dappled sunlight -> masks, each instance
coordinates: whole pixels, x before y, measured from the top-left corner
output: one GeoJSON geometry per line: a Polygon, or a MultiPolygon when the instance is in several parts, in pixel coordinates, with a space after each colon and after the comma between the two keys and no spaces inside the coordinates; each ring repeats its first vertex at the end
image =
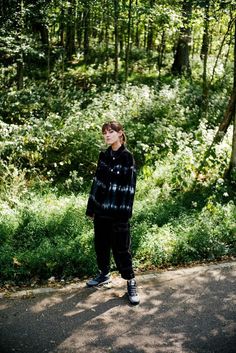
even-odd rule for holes
{"type": "Polygon", "coordinates": [[[62,303],[63,299],[59,296],[51,296],[49,297],[44,299],[38,302],[33,306],[31,308],[32,313],[39,313],[49,309],[50,308],[61,303],[62,303]]]}
{"type": "Polygon", "coordinates": [[[0,304],[0,310],[4,310],[8,308],[10,306],[7,304],[0,304]]]}
{"type": "Polygon", "coordinates": [[[85,287],[54,295],[51,293],[22,301],[14,300],[3,302],[0,313],[0,331],[4,338],[4,342],[12,347],[19,353],[32,353],[32,346],[35,353],[40,353],[44,350],[51,353],[85,353],[89,352],[98,353],[104,352],[121,353],[196,353],[215,352],[234,353],[227,347],[235,347],[236,341],[236,317],[234,308],[236,299],[235,276],[235,266],[229,264],[225,267],[203,266],[160,273],[137,276],[138,287],[141,301],[140,306],[131,306],[128,302],[125,285],[116,285],[123,283],[119,280],[112,287],[89,288],[85,287]],[[23,352],[20,347],[25,347],[23,352]]]}
{"type": "MultiPolygon", "coordinates": [[[[119,352],[129,346],[129,352],[145,352],[150,353],[163,352],[189,352],[187,347],[191,347],[192,338],[190,332],[194,332],[200,342],[199,349],[196,346],[196,352],[202,353],[204,350],[203,345],[208,346],[209,337],[216,339],[222,333],[231,338],[235,331],[235,321],[228,319],[224,314],[217,316],[215,313],[215,301],[219,295],[221,278],[226,279],[225,275],[220,276],[220,271],[207,271],[205,268],[202,273],[198,268],[193,278],[191,272],[189,276],[185,270],[185,276],[181,277],[177,276],[178,280],[163,282],[159,289],[158,279],[147,282],[139,288],[141,300],[141,305],[137,308],[127,307],[126,311],[121,313],[120,306],[114,307],[88,321],[63,342],[54,352],[62,352],[72,346],[75,353],[77,348],[81,353],[89,350],[99,353],[103,349],[107,351],[119,352]],[[215,293],[211,287],[214,281],[219,282],[219,290],[215,293]],[[210,319],[205,316],[205,310],[210,310],[212,316],[210,319]],[[207,296],[211,298],[212,302],[210,306],[205,300],[207,296]],[[86,332],[86,337],[81,336],[81,329],[86,332]],[[224,328],[215,327],[215,322],[217,322],[224,328]],[[205,280],[203,281],[203,274],[205,274],[205,280]],[[138,348],[135,342],[139,342],[138,348]]],[[[228,293],[231,297],[232,292],[228,293]]]]}
{"type": "Polygon", "coordinates": [[[122,298],[124,295],[124,289],[119,288],[115,289],[103,287],[98,287],[96,288],[89,288],[88,287],[87,292],[92,291],[90,295],[85,298],[83,298],[83,300],[78,302],[75,306],[74,310],[71,311],[64,314],[67,317],[71,317],[85,313],[87,311],[94,314],[94,315],[99,314],[101,299],[100,294],[98,297],[97,293],[98,291],[102,291],[102,297],[105,303],[111,301],[109,300],[114,300],[122,298]]]}

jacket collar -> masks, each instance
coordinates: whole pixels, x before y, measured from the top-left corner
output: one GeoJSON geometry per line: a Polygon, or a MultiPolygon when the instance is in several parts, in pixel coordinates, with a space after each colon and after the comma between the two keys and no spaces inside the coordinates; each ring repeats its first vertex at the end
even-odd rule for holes
{"type": "Polygon", "coordinates": [[[106,155],[111,157],[112,155],[116,158],[118,158],[125,149],[125,147],[123,143],[120,148],[114,152],[112,152],[112,149],[110,145],[105,152],[106,155]]]}

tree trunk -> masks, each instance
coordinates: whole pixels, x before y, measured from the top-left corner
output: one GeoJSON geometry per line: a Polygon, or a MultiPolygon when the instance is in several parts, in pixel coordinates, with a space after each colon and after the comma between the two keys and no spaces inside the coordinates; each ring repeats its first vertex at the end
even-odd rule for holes
{"type": "Polygon", "coordinates": [[[210,85],[213,81],[214,77],[218,62],[221,57],[224,44],[228,36],[231,32],[234,25],[234,19],[232,19],[232,15],[231,13],[231,18],[229,22],[227,30],[223,38],[222,39],[221,45],[220,45],[218,54],[216,58],[216,59],[212,72],[212,76],[210,81],[210,85]]]}
{"type": "Polygon", "coordinates": [[[24,56],[22,39],[24,27],[24,4],[23,0],[20,1],[19,17],[20,15],[19,22],[19,31],[17,37],[18,35],[20,49],[19,52],[19,56],[17,59],[17,69],[16,80],[17,90],[19,90],[23,89],[24,69],[24,56]]]}
{"type": "MultiPolygon", "coordinates": [[[[104,6],[106,10],[103,11],[104,21],[103,19],[105,26],[104,30],[105,36],[105,44],[106,48],[105,61],[105,79],[107,83],[108,77],[109,58],[109,33],[110,19],[110,15],[109,0],[105,0],[104,2],[104,6]]],[[[118,70],[118,62],[117,64],[117,72],[118,70]]],[[[116,74],[114,74],[115,78],[116,80],[116,74]]],[[[101,39],[102,41],[102,38],[101,39]]],[[[115,54],[116,56],[116,53],[115,54]]],[[[115,60],[116,62],[116,59],[115,60]]]]}
{"type": "Polygon", "coordinates": [[[131,26],[132,8],[132,0],[129,0],[129,6],[128,19],[128,23],[127,40],[126,48],[125,63],[125,81],[127,81],[128,76],[129,62],[130,46],[131,30],[131,26]]]}
{"type": "Polygon", "coordinates": [[[230,166],[230,173],[235,172],[236,170],[236,119],[235,108],[234,110],[234,114],[233,125],[234,123],[233,132],[232,149],[231,155],[230,166]]]}
{"type": "Polygon", "coordinates": [[[183,2],[182,12],[183,20],[183,27],[181,28],[179,37],[175,54],[174,58],[174,62],[172,66],[172,73],[182,75],[182,74],[191,75],[191,72],[189,56],[190,49],[191,33],[191,29],[190,24],[192,13],[192,0],[188,0],[183,2]]]}
{"type": "MultiPolygon", "coordinates": [[[[119,44],[120,48],[119,53],[120,58],[123,58],[125,50],[125,46],[126,30],[126,23],[123,18],[120,22],[119,31],[119,44]]],[[[121,12],[125,12],[126,6],[126,0],[122,0],[121,12]]],[[[119,16],[121,17],[120,14],[119,16]]]]}
{"type": "Polygon", "coordinates": [[[59,40],[60,47],[61,45],[64,49],[65,39],[65,12],[62,6],[61,8],[61,12],[59,26],[59,36],[60,42],[59,40]]]}
{"type": "Polygon", "coordinates": [[[77,44],[80,49],[81,49],[82,45],[83,39],[82,40],[83,36],[82,34],[83,32],[83,14],[80,9],[77,13],[76,29],[77,35],[77,44]]]}
{"type": "Polygon", "coordinates": [[[114,0],[114,25],[115,43],[115,49],[114,66],[114,79],[116,83],[118,80],[118,76],[119,54],[118,50],[119,50],[118,46],[119,42],[118,23],[119,13],[119,0],[114,0]]]}
{"type": "MultiPolygon", "coordinates": [[[[233,117],[233,134],[232,145],[231,158],[229,168],[229,173],[231,177],[235,174],[236,168],[236,108],[236,100],[234,100],[233,111],[232,115],[233,117]]],[[[236,18],[234,21],[234,64],[234,91],[236,91],[236,18]]]]}
{"type": "Polygon", "coordinates": [[[204,19],[204,29],[202,45],[201,52],[201,58],[203,61],[203,80],[202,105],[202,109],[205,114],[207,113],[208,107],[208,93],[209,95],[208,89],[207,70],[207,66],[209,47],[209,18],[210,0],[206,0],[204,19]]]}
{"type": "Polygon", "coordinates": [[[23,84],[24,72],[24,68],[23,59],[20,58],[17,62],[17,73],[16,77],[17,85],[17,90],[19,90],[23,89],[23,84]]]}
{"type": "Polygon", "coordinates": [[[157,60],[159,76],[160,78],[161,73],[161,69],[163,65],[164,56],[166,44],[166,33],[164,29],[162,32],[161,41],[160,45],[158,47],[158,60],[157,60]]]}
{"type": "Polygon", "coordinates": [[[229,126],[232,120],[233,114],[234,116],[234,112],[236,101],[236,87],[235,87],[230,98],[224,117],[219,127],[215,137],[214,140],[215,142],[219,142],[226,133],[229,126]]]}
{"type": "Polygon", "coordinates": [[[75,23],[76,5],[75,0],[70,0],[70,5],[68,11],[67,19],[66,36],[66,55],[68,60],[71,60],[76,51],[75,42],[75,23]]]}
{"type": "MultiPolygon", "coordinates": [[[[235,175],[236,167],[236,110],[236,41],[235,39],[234,46],[234,77],[233,90],[223,119],[215,136],[211,145],[206,152],[202,162],[199,168],[200,171],[207,159],[210,154],[212,148],[215,143],[219,143],[223,138],[226,133],[229,126],[233,119],[233,135],[232,144],[231,157],[229,167],[225,172],[224,177],[230,179],[235,175]]],[[[235,30],[234,37],[236,39],[236,19],[234,21],[234,26],[235,30]]]]}
{"type": "Polygon", "coordinates": [[[90,28],[90,9],[89,5],[86,0],[84,0],[83,20],[84,26],[84,58],[85,62],[88,62],[90,54],[90,44],[89,40],[90,28]]]}
{"type": "MultiPolygon", "coordinates": [[[[151,51],[153,48],[153,41],[154,33],[153,24],[152,20],[149,19],[148,27],[147,40],[147,51],[151,51]]],[[[155,0],[151,0],[149,1],[150,7],[150,9],[152,9],[155,3],[155,0]]]]}
{"type": "Polygon", "coordinates": [[[138,10],[138,0],[136,0],[136,22],[135,26],[136,28],[135,33],[135,37],[134,39],[136,48],[139,48],[140,44],[140,32],[139,28],[140,16],[138,13],[137,8],[138,10]]]}

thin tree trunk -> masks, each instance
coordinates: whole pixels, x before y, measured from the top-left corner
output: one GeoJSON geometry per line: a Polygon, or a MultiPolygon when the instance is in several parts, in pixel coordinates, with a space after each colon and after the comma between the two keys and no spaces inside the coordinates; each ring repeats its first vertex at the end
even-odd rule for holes
{"type": "Polygon", "coordinates": [[[51,67],[51,49],[50,44],[51,46],[50,39],[51,38],[48,38],[49,42],[48,41],[47,52],[47,72],[48,80],[48,84],[50,83],[50,79],[51,67]]]}
{"type": "Polygon", "coordinates": [[[107,83],[108,75],[109,57],[109,31],[110,19],[110,15],[109,0],[105,0],[104,2],[103,21],[105,27],[103,31],[105,36],[105,45],[106,49],[105,54],[105,80],[107,83]]]}
{"type": "Polygon", "coordinates": [[[59,25],[59,35],[60,43],[59,41],[60,47],[61,45],[64,49],[65,39],[65,12],[63,7],[61,7],[61,13],[59,25]]]}
{"type": "MultiPolygon", "coordinates": [[[[149,18],[148,28],[147,39],[147,51],[151,51],[153,48],[153,42],[154,32],[152,20],[151,22],[149,18]]],[[[149,1],[150,9],[152,9],[155,3],[155,0],[151,0],[149,1]]]]}
{"type": "Polygon", "coordinates": [[[231,123],[234,112],[236,101],[236,87],[234,87],[233,91],[231,96],[223,119],[219,127],[214,139],[214,142],[218,142],[222,140],[222,139],[226,133],[230,124],[231,123]]]}
{"type": "Polygon", "coordinates": [[[236,119],[235,108],[234,110],[234,114],[233,125],[234,125],[233,129],[233,133],[232,148],[230,164],[230,166],[229,170],[232,175],[232,172],[236,171],[236,119]]]}
{"type": "Polygon", "coordinates": [[[211,84],[213,81],[215,73],[219,58],[221,57],[222,50],[226,39],[229,34],[230,33],[232,29],[234,24],[234,20],[232,19],[231,19],[228,25],[227,31],[226,32],[222,40],[217,57],[213,68],[212,75],[210,82],[211,84]]]}
{"type": "Polygon", "coordinates": [[[130,45],[131,29],[131,25],[132,7],[132,0],[129,0],[129,6],[128,19],[128,23],[127,40],[126,50],[125,61],[125,81],[127,81],[128,75],[129,63],[130,45]]]}
{"type": "MultiPolygon", "coordinates": [[[[233,137],[232,144],[231,157],[229,167],[225,172],[224,177],[229,179],[232,175],[232,174],[236,169],[236,113],[235,115],[236,109],[236,41],[235,39],[234,46],[234,77],[233,90],[223,119],[213,140],[211,144],[207,150],[201,163],[199,167],[199,172],[202,169],[211,152],[212,147],[217,143],[221,141],[225,135],[232,120],[234,125],[233,130],[233,137]]],[[[235,18],[234,23],[235,32],[234,34],[236,40],[236,19],[235,18]]]]}
{"type": "Polygon", "coordinates": [[[228,44],[228,47],[227,52],[225,56],[224,67],[227,67],[228,62],[230,55],[230,50],[234,35],[231,34],[230,37],[228,44]]]}
{"type": "Polygon", "coordinates": [[[77,13],[76,29],[77,37],[77,44],[79,48],[80,50],[82,46],[83,30],[83,14],[81,10],[78,10],[77,13]]]}
{"type": "Polygon", "coordinates": [[[67,59],[70,60],[71,60],[76,51],[75,42],[75,27],[76,5],[75,0],[70,0],[70,5],[68,11],[67,21],[66,36],[66,49],[67,59]]]}
{"type": "MultiPolygon", "coordinates": [[[[120,58],[123,58],[125,50],[124,46],[125,46],[126,28],[126,24],[124,20],[123,19],[120,23],[119,30],[119,41],[120,49],[119,54],[120,58]]],[[[122,10],[125,11],[126,7],[126,0],[122,0],[122,10]]],[[[120,0],[116,0],[118,1],[120,0]]]]}
{"type": "Polygon", "coordinates": [[[158,49],[158,66],[159,78],[161,74],[161,69],[163,65],[163,62],[165,50],[166,38],[165,39],[166,35],[166,33],[164,29],[162,32],[161,38],[161,42],[158,49]]]}
{"type": "Polygon", "coordinates": [[[115,48],[114,67],[114,79],[116,83],[118,80],[118,74],[119,56],[119,36],[118,27],[119,9],[119,0],[114,0],[114,25],[115,43],[115,48]]]}
{"type": "MultiPolygon", "coordinates": [[[[229,168],[229,172],[231,176],[235,173],[236,169],[236,105],[234,100],[233,111],[233,115],[232,113],[233,119],[233,132],[232,147],[230,163],[229,168]]],[[[236,91],[236,19],[234,19],[234,91],[236,91]]]]}
{"type": "Polygon", "coordinates": [[[86,0],[84,0],[83,21],[84,23],[84,58],[85,62],[89,62],[88,61],[90,53],[90,43],[89,39],[90,29],[90,9],[89,5],[86,0]]]}
{"type": "Polygon", "coordinates": [[[205,7],[204,22],[204,29],[202,45],[201,52],[201,58],[203,61],[203,79],[202,106],[202,111],[206,114],[207,114],[208,106],[208,93],[209,95],[208,89],[207,70],[207,66],[209,47],[209,16],[210,4],[210,0],[207,0],[205,7]]]}
{"type": "Polygon", "coordinates": [[[135,35],[135,44],[138,49],[140,45],[140,32],[139,28],[140,16],[138,13],[137,8],[138,10],[138,0],[136,0],[136,23],[135,28],[136,26],[135,35]]]}
{"type": "Polygon", "coordinates": [[[19,22],[19,34],[18,34],[20,50],[19,52],[19,56],[17,60],[17,71],[16,78],[17,86],[17,90],[19,90],[23,89],[24,69],[24,62],[23,43],[23,38],[22,40],[24,25],[24,4],[23,0],[21,0],[20,4],[19,15],[20,15],[19,22]]]}

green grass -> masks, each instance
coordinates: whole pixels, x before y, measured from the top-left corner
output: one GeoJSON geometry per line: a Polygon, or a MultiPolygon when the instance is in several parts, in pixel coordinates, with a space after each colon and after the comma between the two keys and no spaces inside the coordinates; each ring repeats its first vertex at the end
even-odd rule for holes
{"type": "MultiPolygon", "coordinates": [[[[213,197],[208,188],[200,187],[196,190],[183,192],[181,196],[156,185],[156,181],[151,177],[147,180],[140,177],[138,181],[137,196],[135,201],[133,217],[131,221],[132,229],[132,250],[136,269],[145,269],[190,263],[196,261],[209,261],[236,254],[236,228],[235,224],[236,208],[232,200],[226,200],[224,189],[218,190],[213,197]]],[[[80,278],[96,273],[96,263],[93,242],[93,223],[85,217],[85,211],[87,196],[82,194],[57,196],[55,192],[49,192],[43,195],[38,192],[25,195],[23,199],[19,198],[13,208],[9,207],[6,202],[1,204],[1,214],[0,225],[1,229],[0,258],[0,274],[2,282],[13,281],[17,283],[23,283],[33,280],[45,280],[52,276],[59,278],[75,276],[80,278]]]]}

